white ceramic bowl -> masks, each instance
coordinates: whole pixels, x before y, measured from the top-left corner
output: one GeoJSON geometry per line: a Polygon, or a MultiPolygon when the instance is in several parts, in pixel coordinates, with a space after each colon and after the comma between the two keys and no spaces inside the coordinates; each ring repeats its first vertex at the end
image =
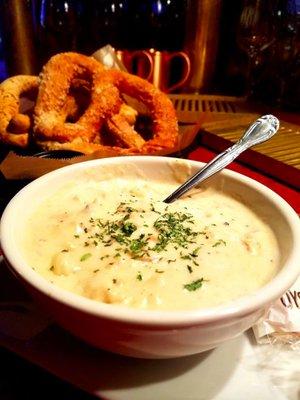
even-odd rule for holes
{"type": "MultiPolygon", "coordinates": [[[[76,174],[82,174],[88,169],[101,174],[101,169],[109,169],[113,166],[137,165],[150,179],[169,178],[173,172],[169,165],[177,161],[172,158],[139,156],[141,157],[123,157],[94,160],[65,167],[45,175],[26,186],[11,200],[3,214],[1,222],[1,244],[5,259],[13,272],[18,276],[31,294],[53,317],[61,326],[94,346],[125,355],[147,358],[165,358],[182,356],[196,353],[210,349],[229,339],[233,338],[253,325],[262,315],[271,302],[278,298],[293,284],[300,272],[300,224],[298,216],[288,204],[274,192],[253,180],[234,172],[226,170],[211,179],[210,184],[222,187],[224,191],[238,195],[260,215],[268,221],[276,236],[280,247],[281,259],[281,270],[274,279],[251,295],[243,297],[223,306],[212,308],[187,311],[155,311],[131,309],[116,305],[104,304],[71,293],[51,284],[31,268],[24,259],[19,246],[20,240],[25,231],[26,220],[28,216],[44,198],[48,196],[76,174]]],[[[188,161],[194,172],[202,166],[200,162],[188,161]]]]}

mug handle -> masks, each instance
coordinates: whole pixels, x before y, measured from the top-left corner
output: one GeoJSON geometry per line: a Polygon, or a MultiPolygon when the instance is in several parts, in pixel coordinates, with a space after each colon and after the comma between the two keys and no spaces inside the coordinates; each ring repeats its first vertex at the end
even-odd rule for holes
{"type": "Polygon", "coordinates": [[[191,71],[191,64],[189,56],[184,52],[180,51],[168,54],[167,61],[169,65],[173,59],[176,58],[181,58],[184,62],[182,77],[179,81],[172,85],[172,86],[164,88],[164,92],[169,93],[183,86],[187,81],[190,75],[191,71]]]}
{"type": "Polygon", "coordinates": [[[136,60],[140,59],[147,62],[148,66],[148,72],[146,75],[144,65],[143,66],[141,62],[137,64],[137,68],[136,75],[146,80],[150,81],[151,77],[152,77],[154,65],[153,64],[153,59],[150,53],[145,50],[137,50],[130,53],[130,58],[131,66],[135,58],[136,60]]]}

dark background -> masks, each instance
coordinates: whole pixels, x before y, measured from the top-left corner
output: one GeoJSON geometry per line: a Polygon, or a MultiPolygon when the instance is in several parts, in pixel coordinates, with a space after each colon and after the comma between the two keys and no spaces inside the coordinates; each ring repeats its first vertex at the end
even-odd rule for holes
{"type": "Polygon", "coordinates": [[[1,361],[0,366],[0,400],[17,400],[21,399],[40,400],[91,400],[95,398],[64,382],[35,366],[26,362],[17,356],[0,347],[0,357],[1,361]]]}
{"type": "MultiPolygon", "coordinates": [[[[98,0],[21,0],[24,5],[22,9],[23,31],[29,39],[25,44],[15,40],[20,28],[11,23],[14,6],[19,0],[1,0],[0,8],[0,80],[15,74],[22,73],[22,61],[27,60],[32,74],[36,74],[40,71],[43,64],[55,53],[72,50],[90,54],[100,47],[108,43],[119,49],[142,49],[155,48],[159,50],[175,51],[184,49],[188,28],[188,17],[195,12],[197,5],[197,0],[164,0],[159,1],[121,0],[116,1],[98,0]],[[163,8],[158,11],[158,4],[162,4],[163,8]]],[[[215,33],[216,39],[219,43],[215,73],[207,92],[234,95],[242,95],[244,90],[245,64],[245,55],[237,48],[235,38],[236,27],[242,6],[242,0],[235,0],[234,5],[229,1],[223,0],[219,28],[215,33]]]]}
{"type": "MultiPolygon", "coordinates": [[[[196,15],[199,4],[205,4],[206,0],[32,0],[0,0],[0,81],[9,76],[21,73],[38,74],[44,64],[54,53],[71,50],[89,54],[108,43],[118,49],[147,49],[151,48],[168,51],[185,50],[187,46],[187,38],[197,34],[191,28],[189,22],[196,15]],[[19,14],[16,19],[16,9],[19,14]]],[[[276,34],[276,41],[282,40],[281,50],[284,55],[279,54],[277,45],[272,47],[263,53],[264,60],[256,78],[255,99],[276,106],[275,98],[280,97],[280,106],[292,111],[300,110],[300,0],[263,0],[271,3],[274,8],[274,15],[281,24],[287,14],[286,9],[298,9],[298,25],[292,26],[289,20],[276,34]],[[289,40],[290,46],[297,49],[293,53],[293,58],[287,61],[286,57],[289,40]],[[280,94],[282,88],[281,81],[284,81],[284,92],[280,94]]],[[[246,95],[248,55],[237,46],[237,28],[241,11],[248,0],[220,0],[221,7],[220,18],[213,31],[218,45],[213,77],[202,91],[208,94],[218,94],[240,96],[246,95]]]]}

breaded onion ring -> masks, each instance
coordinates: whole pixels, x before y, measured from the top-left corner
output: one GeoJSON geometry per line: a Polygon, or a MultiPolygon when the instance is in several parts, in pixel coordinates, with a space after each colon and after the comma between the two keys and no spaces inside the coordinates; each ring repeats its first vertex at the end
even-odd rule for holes
{"type": "Polygon", "coordinates": [[[6,79],[0,86],[0,141],[10,145],[15,145],[21,147],[27,147],[29,140],[29,133],[31,126],[31,121],[29,115],[19,113],[20,99],[22,95],[29,94],[36,97],[38,86],[38,78],[34,76],[19,75],[6,79]]]}
{"type": "MultiPolygon", "coordinates": [[[[120,154],[145,153],[151,153],[161,150],[170,149],[175,146],[178,138],[178,126],[174,108],[168,97],[148,82],[136,76],[116,70],[106,70],[94,59],[74,53],[62,53],[51,58],[45,67],[41,76],[41,83],[35,113],[35,139],[42,148],[51,149],[72,149],[86,153],[90,153],[98,150],[103,151],[112,150],[120,154]],[[143,104],[149,111],[153,129],[153,137],[147,141],[134,129],[136,112],[124,104],[122,98],[125,94],[143,104]],[[88,93],[90,101],[84,113],[80,117],[80,104],[77,103],[76,92],[79,88],[79,93],[84,88],[83,94],[88,93]],[[78,121],[74,123],[66,122],[66,109],[71,110],[73,115],[79,115],[78,121]],[[72,88],[75,89],[75,97],[72,99],[72,88]],[[101,130],[104,120],[106,126],[101,130]]],[[[68,119],[73,122],[73,117],[68,119]]]]}
{"type": "Polygon", "coordinates": [[[134,130],[134,125],[135,121],[133,122],[131,116],[127,114],[127,111],[124,112],[124,107],[122,108],[119,113],[114,115],[106,122],[106,126],[109,132],[113,134],[115,138],[121,145],[125,145],[128,148],[135,147],[139,149],[145,144],[145,140],[134,130]]]}
{"type": "Polygon", "coordinates": [[[52,57],[44,67],[40,77],[41,79],[35,112],[34,121],[34,131],[35,135],[38,140],[65,142],[70,142],[79,137],[85,141],[94,141],[105,119],[118,112],[121,104],[121,100],[117,89],[108,80],[104,81],[103,78],[104,67],[97,61],[93,58],[75,53],[62,53],[52,57]],[[71,86],[73,81],[78,79],[91,82],[91,101],[87,108],[76,123],[65,122],[66,117],[62,110],[66,108],[66,104],[71,86]]]}
{"type": "Polygon", "coordinates": [[[123,103],[120,108],[119,114],[121,114],[132,127],[135,124],[137,116],[138,116],[138,111],[135,110],[135,109],[128,105],[124,103],[123,103]]]}
{"type": "Polygon", "coordinates": [[[141,137],[121,114],[116,115],[109,119],[107,125],[110,131],[117,136],[120,140],[126,144],[130,152],[137,150],[144,153],[147,153],[168,148],[172,148],[176,145],[178,138],[178,125],[175,110],[171,101],[167,96],[150,83],[139,77],[120,71],[115,70],[105,71],[106,79],[114,84],[118,88],[120,92],[136,99],[141,102],[149,109],[150,115],[153,121],[153,138],[147,142],[141,137]]]}
{"type": "Polygon", "coordinates": [[[31,120],[29,116],[25,114],[21,114],[19,113],[14,116],[11,120],[8,127],[8,131],[16,134],[25,133],[29,131],[31,126],[31,120]]]}

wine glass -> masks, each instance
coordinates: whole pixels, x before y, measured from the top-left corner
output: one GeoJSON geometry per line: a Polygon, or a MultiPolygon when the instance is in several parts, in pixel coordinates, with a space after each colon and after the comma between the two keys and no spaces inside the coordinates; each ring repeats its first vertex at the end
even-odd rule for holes
{"type": "Polygon", "coordinates": [[[80,50],[80,37],[82,36],[83,28],[82,26],[83,4],[80,0],[42,0],[38,3],[33,1],[33,11],[35,19],[36,36],[38,37],[38,44],[41,57],[43,64],[49,59],[49,57],[59,52],[68,51],[76,51],[80,50]]]}
{"type": "Polygon", "coordinates": [[[276,73],[277,95],[274,103],[280,108],[284,99],[287,87],[287,85],[300,54],[297,46],[298,36],[300,32],[300,28],[298,20],[297,5],[295,0],[277,0],[276,13],[276,41],[274,45],[274,52],[273,63],[276,73]]]}
{"type": "Polygon", "coordinates": [[[248,56],[247,92],[246,94],[248,98],[253,97],[256,80],[259,69],[263,63],[266,50],[275,42],[275,17],[274,2],[271,0],[244,0],[243,3],[237,31],[237,44],[248,56]]]}

